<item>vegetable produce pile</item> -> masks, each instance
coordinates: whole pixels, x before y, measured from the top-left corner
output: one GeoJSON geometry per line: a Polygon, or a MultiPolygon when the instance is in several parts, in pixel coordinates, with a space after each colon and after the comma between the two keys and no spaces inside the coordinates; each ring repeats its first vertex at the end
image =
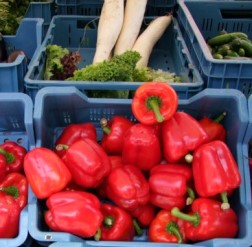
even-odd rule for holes
{"type": "Polygon", "coordinates": [[[17,1],[7,0],[1,0],[0,3],[0,33],[4,34],[5,35],[14,35],[29,5],[30,1],[28,0],[17,1]]]}
{"type": "MultiPolygon", "coordinates": [[[[159,69],[155,69],[148,67],[148,62],[154,46],[158,41],[172,21],[172,15],[160,16],[153,19],[143,31],[144,17],[147,1],[141,1],[137,2],[133,0],[122,1],[118,0],[109,1],[105,0],[103,4],[101,13],[99,17],[97,32],[97,40],[92,63],[82,68],[77,68],[78,59],[72,67],[69,61],[67,67],[62,66],[62,56],[70,52],[65,49],[67,48],[56,45],[47,45],[46,52],[46,64],[44,72],[44,80],[59,80],[64,78],[68,81],[94,81],[105,82],[109,81],[124,82],[135,82],[159,81],[168,82],[181,82],[181,78],[174,73],[159,69]],[[71,73],[68,73],[68,67],[71,67],[71,73]],[[73,70],[74,66],[77,69],[73,70]]],[[[74,51],[80,55],[78,50],[74,51]]],[[[125,96],[129,95],[125,92],[125,96]]]]}
{"type": "Polygon", "coordinates": [[[178,97],[175,91],[169,84],[160,82],[149,82],[141,85],[136,91],[132,100],[131,107],[136,122],[117,114],[110,119],[101,119],[101,127],[103,134],[98,141],[97,127],[91,122],[69,124],[64,128],[55,141],[53,149],[45,147],[37,147],[28,152],[24,159],[24,170],[28,181],[35,196],[46,203],[45,213],[43,217],[47,225],[52,231],[61,232],[67,232],[83,238],[99,240],[126,241],[134,240],[134,236],[146,233],[147,241],[177,243],[192,243],[217,238],[235,238],[238,232],[238,218],[228,199],[241,184],[241,175],[236,162],[230,150],[225,141],[227,133],[220,121],[225,117],[225,113],[214,120],[208,118],[196,119],[187,113],[178,110],[178,97]]]}
{"type": "Polygon", "coordinates": [[[215,59],[235,59],[250,60],[252,57],[252,43],[251,41],[246,34],[242,32],[238,32],[228,33],[224,31],[218,35],[209,39],[207,42],[212,54],[215,59]]]}
{"type": "Polygon", "coordinates": [[[31,2],[47,2],[47,0],[23,0],[19,1],[13,0],[0,0],[0,32],[4,35],[14,35],[21,21],[25,14],[30,3],[31,2]]]}
{"type": "Polygon", "coordinates": [[[19,232],[19,228],[20,214],[23,208],[27,205],[28,197],[28,182],[23,169],[23,162],[24,158],[27,153],[27,150],[16,142],[9,141],[4,143],[0,144],[0,220],[1,224],[0,229],[0,238],[16,238],[19,232]]]}

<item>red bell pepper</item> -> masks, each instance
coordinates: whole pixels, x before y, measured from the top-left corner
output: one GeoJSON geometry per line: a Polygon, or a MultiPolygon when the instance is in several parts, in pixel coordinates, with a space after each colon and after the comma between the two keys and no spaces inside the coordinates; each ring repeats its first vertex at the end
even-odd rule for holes
{"type": "Polygon", "coordinates": [[[45,214],[45,220],[47,225],[53,230],[59,232],[67,232],[84,238],[94,236],[98,230],[103,220],[103,216],[100,209],[101,205],[99,199],[95,195],[88,192],[80,191],[60,191],[52,195],[46,200],[46,204],[48,208],[45,214]]]}
{"type": "Polygon", "coordinates": [[[97,142],[87,138],[77,141],[70,146],[67,150],[65,154],[62,158],[71,172],[74,182],[84,188],[96,188],[103,180],[107,176],[111,170],[111,164],[107,154],[103,149],[97,142]]]}
{"type": "MultiPolygon", "coordinates": [[[[99,198],[107,198],[106,188],[107,186],[107,177],[105,177],[101,184],[96,188],[97,196],[98,194],[99,198]]],[[[111,164],[111,169],[110,173],[111,172],[117,167],[123,166],[122,159],[122,157],[120,156],[108,156],[109,159],[111,164]]]]}
{"type": "Polygon", "coordinates": [[[171,163],[176,162],[185,156],[189,152],[194,151],[198,147],[207,141],[208,136],[204,129],[201,126],[197,120],[190,115],[184,112],[176,112],[170,120],[166,121],[162,124],[162,132],[163,154],[167,162],[171,163]]]}
{"type": "Polygon", "coordinates": [[[60,191],[65,188],[68,183],[70,182],[72,177],[70,171],[62,160],[56,153],[51,150],[47,148],[41,147],[37,147],[28,152],[24,159],[24,168],[25,174],[33,192],[37,198],[41,199],[45,199],[54,193],[60,191]]]}
{"type": "Polygon", "coordinates": [[[57,139],[55,145],[55,152],[61,157],[65,154],[66,150],[63,145],[69,146],[73,144],[76,141],[80,139],[89,138],[95,141],[97,140],[97,135],[95,126],[91,123],[81,123],[79,124],[70,124],[64,128],[62,132],[58,138],[57,139]]]}
{"type": "Polygon", "coordinates": [[[131,215],[137,220],[138,224],[142,227],[148,227],[156,215],[157,208],[152,204],[150,203],[145,204],[147,205],[140,206],[136,208],[135,209],[130,211],[131,215]]]}
{"type": "Polygon", "coordinates": [[[208,198],[196,198],[192,204],[190,213],[186,214],[182,212],[177,208],[173,208],[171,212],[173,216],[180,218],[187,222],[185,229],[186,236],[188,240],[195,241],[202,241],[217,238],[231,238],[235,237],[238,231],[238,221],[236,213],[230,208],[224,211],[221,207],[221,202],[208,198]]]}
{"type": "Polygon", "coordinates": [[[178,97],[176,92],[168,83],[160,82],[149,82],[141,85],[135,92],[132,102],[132,110],[133,114],[139,122],[144,124],[151,125],[162,122],[171,118],[176,111],[178,106],[178,97]]]}
{"type": "Polygon", "coordinates": [[[241,183],[241,176],[239,171],[238,166],[230,150],[226,144],[221,141],[217,140],[203,145],[196,149],[193,155],[193,160],[192,167],[195,186],[197,193],[202,197],[211,197],[221,193],[223,201],[223,207],[229,207],[227,200],[227,191],[232,190],[238,187],[241,183]]]}
{"type": "Polygon", "coordinates": [[[121,155],[122,151],[123,142],[123,138],[125,133],[134,123],[128,119],[122,116],[115,116],[109,121],[108,122],[105,118],[101,119],[101,126],[103,130],[104,134],[101,140],[101,146],[103,147],[107,154],[112,155],[121,155]]]}
{"type": "Polygon", "coordinates": [[[123,165],[125,166],[115,168],[107,177],[107,187],[106,189],[108,198],[112,200],[115,204],[123,208],[128,210],[132,210],[138,207],[146,204],[149,200],[149,186],[148,182],[139,168],[133,165],[123,165]]]}
{"type": "Polygon", "coordinates": [[[0,184],[0,191],[3,191],[4,193],[13,195],[17,203],[20,207],[22,209],[27,205],[28,195],[28,182],[25,176],[17,172],[14,172],[7,174],[4,179],[0,184]]]}
{"type": "Polygon", "coordinates": [[[0,182],[2,181],[6,174],[7,163],[4,155],[0,154],[0,182]]]}
{"type": "Polygon", "coordinates": [[[212,142],[210,141],[218,140],[225,141],[226,137],[226,130],[222,124],[220,123],[226,115],[226,112],[223,112],[222,114],[215,119],[213,120],[208,117],[203,117],[203,118],[199,120],[200,125],[202,126],[207,133],[208,134],[208,138],[207,142],[212,142]]]}
{"type": "Polygon", "coordinates": [[[122,157],[123,163],[135,165],[144,171],[148,171],[152,167],[160,163],[161,159],[161,146],[157,128],[139,123],[137,123],[129,128],[127,132],[125,133],[123,143],[122,157]]]}
{"type": "Polygon", "coordinates": [[[0,191],[0,238],[13,238],[17,236],[19,231],[19,225],[21,208],[20,207],[16,201],[13,196],[5,194],[3,191],[0,191]]]}
{"type": "Polygon", "coordinates": [[[162,211],[161,209],[151,223],[148,232],[148,237],[150,241],[155,242],[177,243],[183,243],[187,242],[187,240],[185,232],[185,222],[182,220],[173,216],[169,210],[167,210],[163,209],[162,211]]]}
{"type": "Polygon", "coordinates": [[[0,145],[0,154],[4,155],[6,159],[7,165],[6,169],[7,173],[12,172],[23,172],[23,164],[24,156],[26,155],[27,151],[24,147],[15,142],[12,141],[8,141],[0,145]]]}
{"type": "MultiPolygon", "coordinates": [[[[186,200],[186,205],[190,205],[195,198],[195,195],[193,187],[194,187],[192,170],[190,165],[186,164],[177,163],[173,164],[166,164],[164,163],[153,167],[150,171],[150,176],[156,173],[174,173],[183,175],[185,177],[187,186],[187,194],[188,196],[186,200]]],[[[158,199],[158,200],[162,200],[162,199],[161,195],[158,196],[156,195],[158,199]]],[[[167,197],[166,200],[168,199],[167,197]]]]}
{"type": "Polygon", "coordinates": [[[186,180],[188,181],[192,180],[193,177],[192,170],[191,166],[187,164],[182,164],[178,163],[172,164],[168,163],[170,164],[162,164],[154,166],[150,171],[150,175],[151,175],[158,172],[161,173],[165,172],[181,174],[185,176],[186,180]]]}
{"type": "Polygon", "coordinates": [[[103,215],[103,219],[102,223],[100,227],[100,231],[95,235],[95,239],[98,240],[121,241],[129,241],[133,240],[135,234],[132,216],[125,210],[117,206],[112,205],[107,203],[103,203],[101,206],[101,211],[103,215]]]}
{"type": "Polygon", "coordinates": [[[150,193],[150,202],[154,205],[163,209],[165,209],[169,210],[176,206],[176,207],[181,208],[180,209],[185,207],[186,203],[187,187],[187,182],[186,177],[182,174],[167,172],[162,172],[164,171],[158,172],[158,171],[150,175],[149,179],[150,193]]]}

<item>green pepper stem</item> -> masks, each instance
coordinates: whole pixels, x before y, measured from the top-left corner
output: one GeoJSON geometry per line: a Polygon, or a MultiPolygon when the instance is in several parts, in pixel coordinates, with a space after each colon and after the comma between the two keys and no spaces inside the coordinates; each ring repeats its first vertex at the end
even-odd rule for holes
{"type": "Polygon", "coordinates": [[[133,223],[135,231],[137,235],[138,236],[142,236],[144,232],[143,230],[139,225],[136,219],[133,219],[133,223]]]}
{"type": "Polygon", "coordinates": [[[224,112],[220,115],[215,119],[214,118],[214,122],[220,123],[224,118],[227,114],[228,113],[224,112]]]}
{"type": "Polygon", "coordinates": [[[182,243],[183,242],[183,238],[178,226],[176,222],[169,222],[166,226],[166,230],[168,233],[176,236],[178,240],[178,243],[182,243]]]}
{"type": "Polygon", "coordinates": [[[57,144],[59,145],[55,145],[57,146],[55,147],[57,151],[66,150],[70,147],[69,146],[64,144],[57,144]]]}
{"type": "Polygon", "coordinates": [[[110,135],[111,130],[108,126],[108,122],[107,119],[103,118],[100,120],[100,125],[104,133],[108,135],[109,133],[110,135]]]}
{"type": "Polygon", "coordinates": [[[110,216],[105,216],[103,222],[103,223],[107,228],[111,228],[113,225],[115,220],[114,217],[110,216]]]}
{"type": "Polygon", "coordinates": [[[15,199],[19,197],[19,190],[17,186],[16,186],[10,185],[12,186],[4,187],[0,188],[0,191],[2,191],[8,195],[13,196],[15,199]]]}
{"type": "Polygon", "coordinates": [[[187,163],[191,164],[193,160],[193,155],[189,153],[187,154],[186,154],[184,158],[187,163]]]}
{"type": "Polygon", "coordinates": [[[154,112],[157,122],[160,123],[164,121],[164,117],[161,115],[160,110],[161,101],[160,98],[159,98],[155,96],[152,96],[147,99],[147,105],[148,109],[152,110],[154,112]]]}
{"type": "Polygon", "coordinates": [[[186,200],[186,205],[191,205],[195,198],[195,194],[193,189],[189,187],[187,187],[187,191],[188,197],[186,200]]]}
{"type": "Polygon", "coordinates": [[[3,154],[5,157],[7,164],[13,163],[15,161],[15,157],[14,154],[6,151],[2,148],[0,148],[0,154],[3,154]]]}
{"type": "Polygon", "coordinates": [[[99,241],[101,237],[102,233],[100,228],[99,228],[94,236],[94,239],[97,241],[99,241]]]}
{"type": "Polygon", "coordinates": [[[195,226],[197,226],[200,222],[200,217],[198,213],[194,213],[193,215],[189,215],[184,213],[179,210],[179,208],[175,207],[171,210],[171,214],[176,217],[186,221],[190,222],[195,226]]]}
{"type": "Polygon", "coordinates": [[[226,210],[230,208],[230,205],[228,201],[228,197],[227,192],[224,192],[220,193],[220,194],[222,202],[221,207],[223,210],[226,210]]]}

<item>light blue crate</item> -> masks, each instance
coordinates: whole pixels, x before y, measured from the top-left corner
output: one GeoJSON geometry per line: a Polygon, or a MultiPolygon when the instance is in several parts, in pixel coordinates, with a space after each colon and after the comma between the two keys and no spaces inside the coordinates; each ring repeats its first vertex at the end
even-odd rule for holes
{"type": "Polygon", "coordinates": [[[244,137],[243,144],[243,148],[244,166],[244,170],[246,183],[248,184],[248,188],[246,192],[248,200],[248,202],[247,202],[251,207],[252,209],[252,194],[251,189],[252,175],[252,171],[249,165],[249,158],[251,158],[250,155],[249,148],[251,144],[252,146],[252,94],[248,99],[248,112],[249,120],[247,129],[244,137]]]}
{"type": "MultiPolygon", "coordinates": [[[[33,103],[30,97],[23,93],[0,93],[0,143],[10,140],[18,143],[22,146],[28,151],[35,147],[35,139],[33,125],[33,103]]],[[[20,216],[19,229],[18,235],[14,238],[0,238],[0,246],[7,247],[28,246],[28,206],[26,206],[22,211],[20,216]]]]}
{"type": "MultiPolygon", "coordinates": [[[[92,63],[93,57],[95,52],[96,44],[98,20],[96,16],[60,16],[54,16],[51,23],[47,34],[38,52],[34,55],[34,59],[30,66],[25,78],[25,84],[28,94],[34,99],[38,90],[46,86],[75,86],[80,89],[85,90],[94,90],[98,89],[105,90],[120,90],[118,89],[134,90],[143,83],[139,82],[103,82],[77,81],[43,80],[43,76],[46,60],[46,46],[50,44],[56,44],[69,49],[81,52],[82,61],[77,65],[81,68],[92,63]],[[84,33],[84,27],[89,22],[89,27],[84,33]]],[[[187,48],[182,37],[178,24],[174,18],[172,22],[154,48],[151,54],[149,62],[149,66],[157,69],[161,69],[175,73],[182,78],[182,83],[169,83],[177,91],[179,98],[188,98],[202,90],[204,83],[198,71],[193,64],[187,48]]],[[[147,23],[153,19],[150,17],[145,19],[147,23]]]]}
{"type": "MultiPolygon", "coordinates": [[[[230,198],[231,207],[235,210],[238,215],[239,223],[239,231],[237,237],[229,239],[225,238],[219,239],[214,239],[193,244],[168,244],[173,247],[184,246],[192,247],[195,246],[216,247],[231,246],[247,247],[251,245],[252,235],[251,227],[252,225],[252,212],[248,203],[248,190],[250,190],[250,186],[245,178],[244,159],[242,152],[242,143],[248,124],[248,112],[247,101],[245,97],[240,91],[232,89],[205,89],[189,99],[179,100],[179,105],[178,110],[187,112],[197,119],[207,116],[213,119],[224,111],[228,114],[222,122],[227,131],[227,143],[237,162],[242,178],[241,186],[234,192],[230,198]]],[[[75,87],[45,87],[38,92],[35,99],[34,108],[34,125],[36,136],[36,147],[42,147],[53,148],[59,127],[62,129],[70,123],[92,122],[97,127],[98,138],[101,138],[102,132],[99,122],[102,117],[110,119],[115,115],[122,115],[134,121],[134,117],[131,111],[131,100],[127,99],[94,99],[88,98],[75,87]]],[[[38,200],[34,195],[30,198],[29,205],[29,232],[34,239],[45,246],[61,244],[56,242],[64,242],[63,246],[69,246],[73,243],[77,246],[81,247],[88,246],[121,246],[130,247],[141,246],[139,247],[149,246],[154,247],[163,246],[165,244],[149,242],[146,236],[134,240],[130,242],[93,241],[89,239],[84,239],[68,233],[51,231],[45,224],[42,213],[46,207],[44,200],[38,200]]]]}
{"type": "Polygon", "coordinates": [[[47,31],[50,24],[52,18],[55,14],[55,1],[53,0],[49,0],[45,2],[30,2],[26,12],[24,16],[24,18],[41,18],[44,20],[43,27],[43,37],[44,37],[47,31]]]}
{"type": "Polygon", "coordinates": [[[29,62],[32,58],[37,48],[41,45],[42,39],[42,28],[43,20],[38,18],[24,18],[21,23],[17,31],[16,35],[9,35],[3,36],[6,46],[8,54],[9,54],[16,49],[24,51],[26,57],[23,55],[19,55],[15,61],[11,63],[0,63],[0,92],[24,92],[24,77],[27,71],[27,67],[29,62]]]}
{"type": "Polygon", "coordinates": [[[240,90],[248,97],[252,91],[252,60],[226,60],[214,59],[208,48],[206,41],[211,38],[219,34],[222,30],[226,30],[228,32],[245,32],[251,40],[252,36],[252,21],[251,16],[249,18],[249,10],[251,15],[252,3],[251,1],[214,0],[177,0],[178,6],[176,10],[176,15],[183,34],[183,37],[190,51],[193,61],[199,70],[205,82],[205,87],[212,88],[232,88],[240,90]],[[245,11],[247,11],[247,16],[240,16],[245,11]]]}

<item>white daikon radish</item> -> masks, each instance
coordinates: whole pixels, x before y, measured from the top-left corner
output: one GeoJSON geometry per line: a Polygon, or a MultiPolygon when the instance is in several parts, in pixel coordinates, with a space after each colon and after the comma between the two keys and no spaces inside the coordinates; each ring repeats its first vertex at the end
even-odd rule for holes
{"type": "Polygon", "coordinates": [[[118,55],[123,53],[128,50],[131,50],[139,34],[140,30],[143,20],[146,8],[147,2],[147,0],[127,0],[125,8],[123,25],[118,39],[116,43],[114,51],[114,55],[118,55]]]}
{"type": "Polygon", "coordinates": [[[104,0],[104,2],[102,8],[98,25],[97,36],[96,50],[95,53],[93,60],[93,64],[99,62],[103,61],[108,59],[110,55],[112,50],[114,47],[120,33],[123,24],[124,12],[124,0],[104,0]]]}
{"type": "Polygon", "coordinates": [[[166,16],[162,16],[158,17],[151,22],[144,31],[140,34],[135,43],[132,49],[133,50],[139,52],[141,56],[141,58],[138,62],[136,66],[137,68],[144,67],[148,66],[149,58],[154,46],[161,37],[171,22],[172,20],[172,15],[168,15],[166,16]]]}

